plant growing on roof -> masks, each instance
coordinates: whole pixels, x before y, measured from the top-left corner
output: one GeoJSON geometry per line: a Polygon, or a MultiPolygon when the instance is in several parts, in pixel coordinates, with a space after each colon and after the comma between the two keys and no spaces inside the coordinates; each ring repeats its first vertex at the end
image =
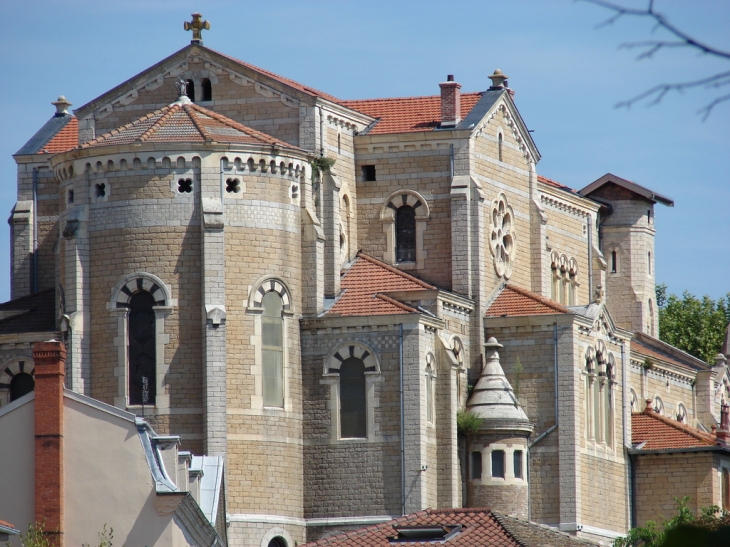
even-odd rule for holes
{"type": "Polygon", "coordinates": [[[654,362],[648,358],[645,358],[645,359],[642,365],[645,370],[650,370],[654,368],[654,362]]]}
{"type": "Polygon", "coordinates": [[[313,183],[320,180],[320,177],[322,173],[328,172],[335,163],[336,159],[323,156],[314,157],[309,163],[311,167],[311,180],[313,183]]]}
{"type": "Polygon", "coordinates": [[[483,420],[477,416],[466,411],[460,410],[457,413],[457,429],[460,434],[472,434],[477,432],[482,424],[483,420]]]}

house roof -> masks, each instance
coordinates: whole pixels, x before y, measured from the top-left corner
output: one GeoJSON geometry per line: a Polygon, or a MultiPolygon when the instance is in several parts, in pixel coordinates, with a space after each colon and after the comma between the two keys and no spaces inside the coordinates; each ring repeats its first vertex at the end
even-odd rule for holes
{"type": "Polygon", "coordinates": [[[552,300],[512,284],[506,284],[493,301],[487,310],[485,316],[490,317],[542,315],[572,313],[569,309],[562,305],[552,300]]]}
{"type": "Polygon", "coordinates": [[[0,304],[0,334],[8,334],[32,332],[55,332],[56,326],[55,288],[45,290],[0,304]]]}
{"type": "Polygon", "coordinates": [[[36,133],[14,156],[36,154],[53,154],[68,151],[78,146],[78,121],[76,117],[68,114],[54,116],[47,122],[36,133]]]}
{"type": "Polygon", "coordinates": [[[270,78],[302,92],[313,96],[322,98],[329,101],[340,104],[345,104],[341,100],[331,95],[311,87],[274,73],[267,70],[222,53],[200,45],[198,46],[202,48],[217,54],[230,60],[240,65],[260,73],[270,78]]]}
{"type": "Polygon", "coordinates": [[[566,191],[572,194],[578,195],[578,192],[575,190],[554,180],[538,174],[538,181],[552,187],[562,190],[566,191]]]}
{"type": "Polygon", "coordinates": [[[664,342],[643,333],[637,332],[631,342],[631,352],[645,358],[654,359],[693,370],[705,370],[709,367],[704,362],[664,342]]]}
{"type": "MultiPolygon", "coordinates": [[[[429,96],[373,99],[339,101],[342,105],[378,119],[377,124],[369,130],[366,134],[386,134],[431,131],[440,126],[441,118],[441,99],[440,95],[429,96]]],[[[483,93],[461,93],[461,117],[466,118],[468,114],[481,98],[483,93]]]]}
{"type": "Polygon", "coordinates": [[[453,547],[576,547],[598,545],[593,543],[577,540],[566,534],[552,530],[547,527],[522,521],[494,512],[487,508],[455,508],[434,510],[429,509],[408,515],[383,523],[343,533],[313,542],[307,543],[305,547],[379,547],[390,547],[395,544],[416,545],[443,543],[453,547]],[[450,531],[448,540],[407,537],[423,534],[427,536],[432,532],[435,536],[442,535],[450,531]]]}
{"type": "Polygon", "coordinates": [[[17,535],[20,533],[19,530],[15,529],[13,524],[7,522],[3,520],[0,520],[0,534],[11,535],[17,535]]]}
{"type": "Polygon", "coordinates": [[[699,448],[718,446],[719,442],[717,438],[709,434],[656,413],[649,405],[642,413],[633,413],[631,417],[632,435],[632,445],[638,451],[650,451],[668,449],[699,448]]]}
{"type": "Polygon", "coordinates": [[[412,291],[435,290],[435,287],[374,258],[359,252],[355,261],[342,277],[341,282],[342,295],[325,315],[359,316],[382,315],[391,315],[409,313],[418,313],[417,309],[402,303],[382,293],[397,291],[412,291]]]}
{"type": "Polygon", "coordinates": [[[614,184],[627,190],[634,194],[654,203],[659,202],[670,207],[674,207],[674,202],[669,198],[655,192],[636,183],[609,173],[603,176],[579,191],[580,195],[588,196],[608,184],[614,184]]]}
{"type": "Polygon", "coordinates": [[[83,144],[80,148],[91,148],[112,145],[119,145],[137,143],[165,143],[178,142],[193,143],[197,142],[242,143],[273,145],[285,148],[296,149],[296,147],[254,129],[250,128],[213,111],[192,103],[177,102],[157,110],[121,127],[83,144]]]}

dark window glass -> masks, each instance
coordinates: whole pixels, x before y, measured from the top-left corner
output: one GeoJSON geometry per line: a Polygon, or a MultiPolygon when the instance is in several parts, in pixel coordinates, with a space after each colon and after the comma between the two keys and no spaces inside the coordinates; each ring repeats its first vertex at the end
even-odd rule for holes
{"type": "Polygon", "coordinates": [[[492,468],[492,477],[501,478],[505,478],[505,452],[501,450],[496,450],[491,452],[492,468]]]}
{"type": "Polygon", "coordinates": [[[133,295],[130,302],[129,323],[129,405],[136,405],[146,404],[155,405],[156,369],[155,316],[153,308],[155,301],[151,294],[144,290],[133,295]]]}
{"type": "Polygon", "coordinates": [[[503,137],[501,133],[498,136],[498,153],[499,161],[503,161],[503,137]]]}
{"type": "Polygon", "coordinates": [[[471,452],[471,478],[481,480],[482,476],[482,453],[478,451],[471,452]]]}
{"type": "Polygon", "coordinates": [[[366,392],[364,363],[359,359],[351,357],[345,360],[340,367],[340,422],[342,438],[366,438],[366,392]]]}
{"type": "Polygon", "coordinates": [[[397,262],[414,262],[416,258],[416,241],[415,234],[416,230],[415,213],[415,209],[408,205],[403,205],[397,210],[395,226],[396,232],[396,258],[397,262]]]}
{"type": "Polygon", "coordinates": [[[277,536],[270,540],[268,544],[268,547],[287,547],[287,544],[283,537],[277,536]]]}
{"type": "Polygon", "coordinates": [[[514,473],[514,478],[522,478],[522,465],[523,451],[516,451],[513,453],[514,473]]]}
{"type": "Polygon", "coordinates": [[[611,270],[612,274],[617,272],[617,255],[616,251],[612,251],[611,256],[611,270]]]}
{"type": "Polygon", "coordinates": [[[19,372],[12,377],[10,384],[10,400],[13,401],[33,391],[34,389],[34,379],[30,374],[23,372],[19,372]]]}
{"type": "Polygon", "coordinates": [[[364,181],[376,181],[376,170],[374,165],[363,165],[362,168],[362,176],[364,181]]]}
{"type": "Polygon", "coordinates": [[[190,100],[194,102],[195,100],[195,91],[194,84],[193,80],[187,80],[186,85],[186,94],[190,100]]]}
{"type": "Polygon", "coordinates": [[[212,86],[210,81],[208,78],[204,78],[201,83],[202,91],[202,101],[212,101],[212,86]]]}

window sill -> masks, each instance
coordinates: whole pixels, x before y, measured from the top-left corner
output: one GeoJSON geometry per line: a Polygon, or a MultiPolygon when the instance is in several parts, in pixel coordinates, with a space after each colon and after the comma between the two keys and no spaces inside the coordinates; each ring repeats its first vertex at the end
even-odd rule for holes
{"type": "Polygon", "coordinates": [[[404,270],[413,270],[417,269],[417,263],[415,262],[398,262],[394,265],[399,269],[404,270]]]}

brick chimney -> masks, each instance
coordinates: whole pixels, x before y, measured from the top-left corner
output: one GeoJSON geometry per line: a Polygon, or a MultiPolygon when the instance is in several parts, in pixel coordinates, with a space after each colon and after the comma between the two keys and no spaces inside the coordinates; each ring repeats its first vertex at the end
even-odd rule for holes
{"type": "Polygon", "coordinates": [[[454,128],[461,120],[460,95],[461,84],[454,81],[454,75],[447,75],[447,81],[439,84],[441,89],[441,128],[454,128]]]}
{"type": "Polygon", "coordinates": [[[36,343],[33,348],[33,355],[35,370],[35,398],[34,402],[35,438],[35,522],[45,522],[44,530],[51,543],[58,547],[63,546],[64,494],[63,444],[63,397],[66,351],[63,343],[54,341],[36,343]]]}

